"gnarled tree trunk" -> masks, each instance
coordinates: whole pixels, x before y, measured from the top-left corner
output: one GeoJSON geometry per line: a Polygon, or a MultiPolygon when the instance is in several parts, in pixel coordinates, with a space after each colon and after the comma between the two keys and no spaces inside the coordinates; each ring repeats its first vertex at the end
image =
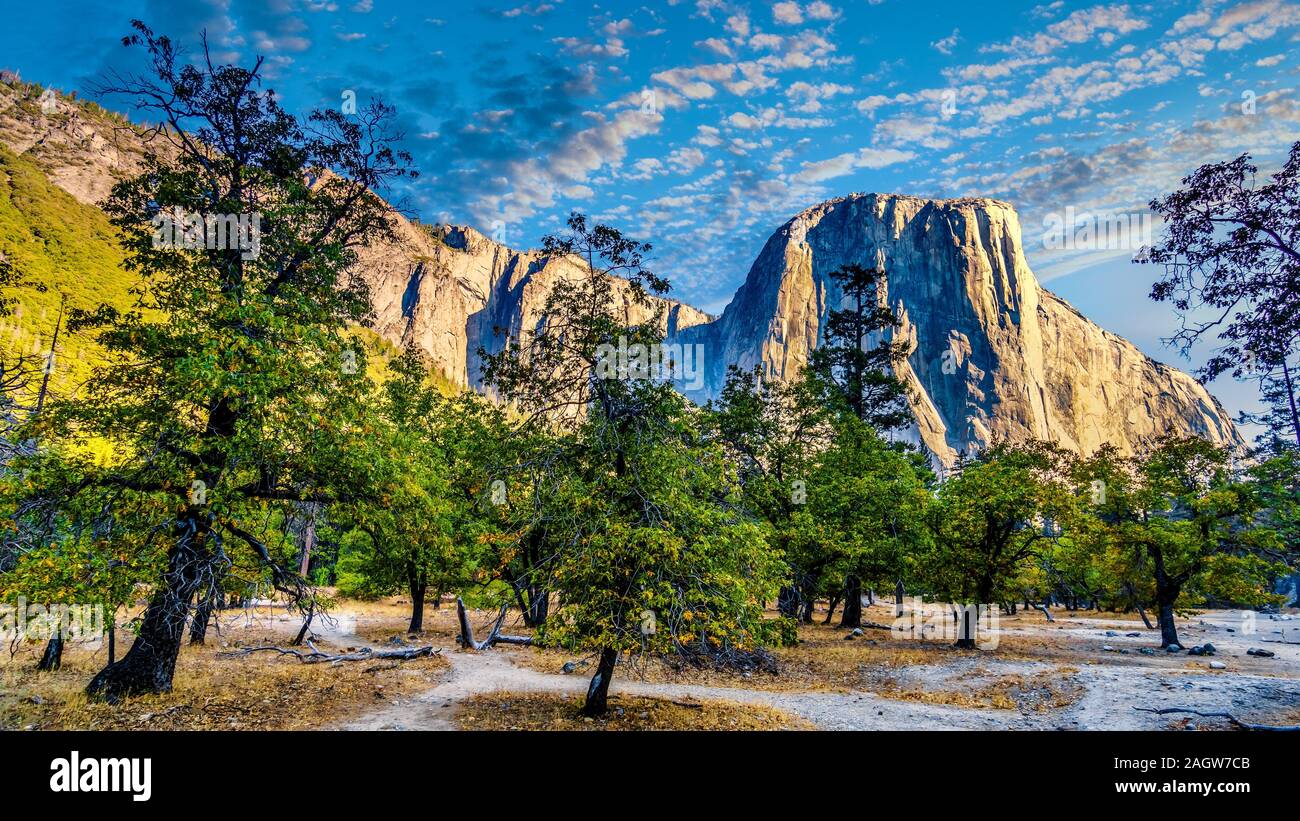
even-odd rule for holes
{"type": "Polygon", "coordinates": [[[115,702],[124,696],[167,692],[171,690],[176,660],[180,650],[190,603],[209,574],[211,559],[202,543],[197,517],[190,517],[179,523],[176,541],[170,551],[164,582],[145,611],[138,636],[121,660],[108,665],[93,678],[86,689],[88,695],[115,702]]]}
{"type": "Polygon", "coordinates": [[[597,669],[590,682],[582,712],[583,716],[596,717],[604,715],[608,709],[608,692],[613,676],[618,656],[618,651],[611,648],[604,648],[601,653],[597,669]]]}

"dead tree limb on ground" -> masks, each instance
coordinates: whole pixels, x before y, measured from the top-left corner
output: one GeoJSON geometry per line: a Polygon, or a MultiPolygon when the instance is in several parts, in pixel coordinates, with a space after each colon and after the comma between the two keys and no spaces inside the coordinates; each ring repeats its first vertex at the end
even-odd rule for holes
{"type": "Polygon", "coordinates": [[[508,609],[509,605],[503,605],[493,625],[486,638],[481,641],[474,641],[473,632],[462,598],[457,597],[457,615],[460,627],[459,642],[463,648],[473,649],[477,651],[486,649],[497,643],[527,646],[532,644],[532,638],[523,636],[503,635],[501,631],[508,609]]]}
{"type": "Polygon", "coordinates": [[[1172,714],[1190,714],[1207,718],[1224,718],[1235,726],[1245,730],[1258,731],[1300,732],[1300,725],[1265,725],[1246,722],[1227,712],[1203,712],[1188,708],[1177,707],[1169,708],[1158,708],[1140,707],[1134,706],[1135,710],[1161,715],[1172,714]]]}
{"type": "Polygon", "coordinates": [[[363,648],[349,653],[335,654],[326,653],[318,650],[312,642],[307,641],[310,652],[289,648],[267,645],[220,653],[221,656],[232,657],[244,656],[263,651],[295,656],[303,663],[327,663],[334,665],[344,662],[382,659],[399,660],[407,660],[441,654],[441,649],[436,650],[430,645],[412,648],[388,649],[363,648]]]}

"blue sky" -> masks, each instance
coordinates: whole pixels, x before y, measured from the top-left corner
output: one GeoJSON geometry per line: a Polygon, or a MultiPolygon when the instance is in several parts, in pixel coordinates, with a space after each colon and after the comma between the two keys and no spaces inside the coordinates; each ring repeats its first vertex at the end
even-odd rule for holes
{"type": "MultiPolygon", "coordinates": [[[[407,205],[424,220],[471,223],[515,246],[533,246],[573,208],[588,212],[656,245],[656,271],[671,277],[677,297],[716,313],[725,305],[768,235],[790,216],[823,199],[860,190],[933,196],[996,196],[1018,206],[1029,262],[1042,280],[1096,321],[1164,361],[1191,366],[1159,342],[1175,328],[1169,309],[1145,299],[1154,269],[1129,264],[1132,251],[1050,250],[1041,237],[1051,214],[1137,213],[1197,165],[1250,151],[1266,170],[1300,134],[1300,5],[1277,0],[1100,5],[879,0],[611,2],[596,5],[568,0],[439,3],[342,0],[71,2],[11,4],[0,40],[0,62],[32,80],[83,93],[95,75],[133,59],[118,43],[133,16],[191,45],[205,28],[218,58],[247,61],[256,53],[268,57],[268,80],[292,111],[339,105],[347,91],[395,103],[422,177],[405,192],[407,205]]],[[[1221,380],[1212,387],[1233,410],[1248,406],[1254,387],[1221,380]]]]}

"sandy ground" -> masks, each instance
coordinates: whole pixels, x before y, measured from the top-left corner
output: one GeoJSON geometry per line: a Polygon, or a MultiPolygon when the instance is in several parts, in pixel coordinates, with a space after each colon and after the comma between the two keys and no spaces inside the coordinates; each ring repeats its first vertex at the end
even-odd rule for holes
{"type": "MultiPolygon", "coordinates": [[[[1158,634],[1144,629],[1140,621],[1057,615],[1054,624],[1036,616],[1002,620],[1005,639],[1025,646],[1048,645],[1059,649],[1049,658],[954,655],[942,663],[918,665],[892,671],[895,684],[901,678],[910,688],[950,689],[973,676],[1068,675],[1079,694],[1070,705],[1054,709],[995,709],[954,706],[886,696],[867,688],[846,692],[790,691],[643,680],[630,673],[614,680],[612,692],[669,698],[716,699],[770,706],[804,718],[820,729],[884,730],[899,729],[1062,729],[1066,730],[1227,729],[1225,720],[1151,714],[1134,707],[1185,707],[1205,712],[1226,711],[1261,723],[1295,723],[1300,720],[1300,616],[1278,621],[1258,614],[1251,631],[1250,615],[1232,611],[1213,611],[1180,624],[1180,637],[1187,647],[1212,642],[1217,652],[1212,658],[1168,654],[1142,655],[1140,648],[1158,648],[1158,634]],[[1272,650],[1275,658],[1253,658],[1245,652],[1254,647],[1272,650]],[[1225,669],[1211,669],[1210,662],[1223,663],[1225,669]]],[[[520,663],[530,648],[500,647],[478,653],[449,649],[445,654],[452,665],[438,685],[414,698],[398,700],[337,726],[342,729],[414,730],[455,728],[458,703],[472,694],[499,691],[581,694],[587,686],[586,670],[571,675],[543,672],[520,663]]],[[[890,615],[885,608],[874,608],[865,618],[890,615]]]]}

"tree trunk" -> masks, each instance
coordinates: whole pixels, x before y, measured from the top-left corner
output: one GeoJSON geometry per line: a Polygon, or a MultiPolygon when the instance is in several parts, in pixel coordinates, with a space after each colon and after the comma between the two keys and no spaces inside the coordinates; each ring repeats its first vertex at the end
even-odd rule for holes
{"type": "Polygon", "coordinates": [[[955,644],[955,647],[965,649],[976,649],[976,625],[971,618],[970,607],[962,607],[958,615],[959,620],[958,635],[958,639],[955,644]]]}
{"type": "Polygon", "coordinates": [[[60,669],[64,644],[63,634],[59,632],[50,638],[37,668],[38,671],[54,671],[60,669]]]}
{"type": "Polygon", "coordinates": [[[830,600],[827,614],[823,622],[824,625],[828,625],[832,620],[834,611],[839,605],[841,599],[841,595],[835,595],[830,600]]]}
{"type": "Polygon", "coordinates": [[[422,625],[425,599],[427,588],[427,581],[424,574],[411,571],[408,574],[408,585],[411,597],[411,615],[407,633],[418,633],[422,631],[422,625]]]}
{"type": "Polygon", "coordinates": [[[788,586],[780,589],[777,601],[777,609],[784,616],[791,618],[798,618],[799,614],[799,601],[796,589],[792,586],[788,586]]]}
{"type": "Polygon", "coordinates": [[[582,712],[583,716],[596,717],[604,715],[608,709],[608,692],[618,657],[618,651],[611,648],[606,648],[602,650],[596,672],[590,682],[582,712]]]}
{"type": "Polygon", "coordinates": [[[116,644],[115,637],[116,607],[111,612],[107,625],[107,664],[111,666],[116,660],[116,644]]]}
{"type": "Polygon", "coordinates": [[[1158,606],[1158,621],[1161,633],[1161,647],[1165,648],[1179,643],[1176,628],[1173,603],[1169,602],[1161,602],[1158,606]]]}
{"type": "Polygon", "coordinates": [[[121,660],[108,665],[91,680],[86,689],[89,696],[116,702],[124,696],[170,692],[190,604],[208,573],[211,558],[199,543],[199,522],[192,517],[181,523],[175,544],[170,550],[168,568],[161,587],[150,602],[143,617],[137,637],[121,660]]]}
{"type": "Polygon", "coordinates": [[[988,580],[981,580],[977,588],[976,600],[974,604],[975,611],[973,614],[971,606],[962,607],[959,614],[959,625],[958,638],[955,647],[966,649],[977,649],[978,613],[978,607],[982,604],[990,603],[992,598],[992,579],[988,580]]]}
{"type": "Polygon", "coordinates": [[[847,628],[857,628],[861,626],[862,616],[862,592],[861,579],[855,574],[849,574],[845,580],[844,604],[840,626],[847,628]]]}
{"type": "Polygon", "coordinates": [[[801,616],[801,622],[808,624],[813,623],[813,613],[815,605],[815,600],[810,596],[804,599],[801,616]]]}
{"type": "Polygon", "coordinates": [[[291,643],[291,646],[301,646],[305,641],[314,618],[315,604],[314,598],[309,606],[299,631],[295,638],[291,643]]]}
{"type": "Polygon", "coordinates": [[[202,597],[195,610],[190,629],[189,640],[191,645],[205,645],[206,634],[213,608],[214,601],[212,593],[210,592],[202,597]]]}
{"type": "Polygon", "coordinates": [[[1141,605],[1136,605],[1136,609],[1144,624],[1147,630],[1154,629],[1145,610],[1141,605]]]}
{"type": "Polygon", "coordinates": [[[1285,388],[1287,395],[1293,431],[1298,446],[1300,446],[1300,409],[1297,405],[1296,391],[1293,385],[1293,377],[1284,355],[1282,361],[1285,388]]]}
{"type": "Polygon", "coordinates": [[[1161,633],[1162,647],[1179,644],[1174,617],[1174,605],[1181,591],[1181,585],[1168,575],[1165,569],[1162,552],[1154,547],[1151,551],[1154,562],[1154,572],[1156,587],[1156,598],[1158,622],[1161,633]]]}
{"type": "Polygon", "coordinates": [[[310,510],[304,531],[299,575],[306,579],[308,576],[312,554],[316,539],[315,518],[315,505],[309,505],[310,510]]]}
{"type": "Polygon", "coordinates": [[[895,593],[896,617],[902,617],[904,610],[904,601],[905,591],[902,579],[896,580],[895,593]]]}
{"type": "Polygon", "coordinates": [[[529,627],[537,628],[544,624],[549,614],[549,591],[540,585],[518,581],[512,581],[511,585],[525,625],[529,627]]]}

